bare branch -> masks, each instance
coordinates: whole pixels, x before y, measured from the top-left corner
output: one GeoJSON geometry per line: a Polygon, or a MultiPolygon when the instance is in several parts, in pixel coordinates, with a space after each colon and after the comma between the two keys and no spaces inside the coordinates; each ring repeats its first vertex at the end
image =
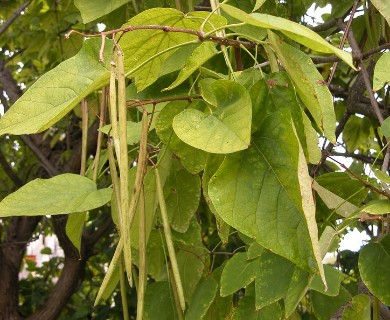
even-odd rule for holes
{"type": "Polygon", "coordinates": [[[27,7],[31,2],[33,0],[29,0],[20,5],[19,7],[12,15],[0,28],[0,35],[2,35],[12,24],[21,14],[27,7]]]}

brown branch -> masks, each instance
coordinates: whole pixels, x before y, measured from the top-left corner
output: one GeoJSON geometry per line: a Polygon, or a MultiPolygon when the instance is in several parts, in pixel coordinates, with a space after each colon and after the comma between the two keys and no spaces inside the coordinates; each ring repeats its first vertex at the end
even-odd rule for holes
{"type": "MultiPolygon", "coordinates": [[[[385,217],[381,216],[377,215],[379,216],[372,216],[361,218],[357,221],[362,222],[371,220],[378,221],[390,221],[390,218],[385,217]]],[[[364,213],[364,210],[363,211],[364,213]]]]}
{"type": "Polygon", "coordinates": [[[19,188],[20,187],[23,185],[23,182],[21,178],[14,172],[12,168],[9,164],[1,150],[0,148],[0,164],[6,174],[15,185],[15,186],[19,188]]]}
{"type": "Polygon", "coordinates": [[[374,164],[374,163],[380,165],[383,163],[383,160],[377,159],[376,158],[360,154],[348,153],[349,152],[344,153],[336,152],[332,152],[331,155],[333,156],[337,156],[348,157],[356,159],[361,161],[365,163],[374,164]]]}
{"type": "Polygon", "coordinates": [[[21,14],[27,7],[31,2],[33,0],[29,0],[20,5],[19,7],[11,16],[0,28],[0,35],[2,35],[12,24],[21,14]]]}
{"type": "Polygon", "coordinates": [[[137,30],[160,30],[166,32],[174,32],[191,34],[197,37],[200,42],[205,41],[212,41],[222,45],[228,46],[237,47],[243,46],[249,49],[255,47],[256,45],[254,42],[237,40],[221,37],[210,35],[206,35],[204,32],[191,29],[183,28],[179,28],[167,26],[153,25],[146,25],[142,26],[129,26],[125,27],[94,34],[86,34],[82,32],[76,30],[72,30],[64,36],[68,39],[72,33],[76,33],[85,37],[102,37],[110,35],[114,35],[118,33],[125,33],[137,30]]]}

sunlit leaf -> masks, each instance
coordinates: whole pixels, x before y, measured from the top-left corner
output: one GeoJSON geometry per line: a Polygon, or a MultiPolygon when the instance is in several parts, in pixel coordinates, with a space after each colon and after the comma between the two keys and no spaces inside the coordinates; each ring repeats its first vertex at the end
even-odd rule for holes
{"type": "Polygon", "coordinates": [[[349,53],[343,51],[333,46],[316,33],[304,26],[289,20],[280,17],[272,16],[267,14],[253,13],[249,15],[238,9],[226,4],[221,4],[221,9],[236,19],[258,27],[269,29],[278,30],[284,33],[288,37],[318,52],[330,53],[334,53],[347,63],[353,68],[355,68],[353,64],[352,57],[349,53]]]}
{"type": "MultiPolygon", "coordinates": [[[[303,174],[299,161],[299,145],[287,110],[280,110],[265,118],[262,122],[259,129],[253,136],[252,146],[247,150],[227,156],[218,170],[209,182],[209,195],[213,204],[220,215],[227,223],[246,235],[253,238],[264,247],[292,261],[302,268],[314,272],[320,272],[319,248],[317,253],[318,240],[312,230],[315,223],[311,208],[306,217],[304,209],[308,209],[302,203],[302,196],[310,203],[306,190],[310,189],[311,184],[304,188],[299,180],[298,171],[303,174]]],[[[308,180],[302,178],[302,183],[308,184],[308,180]]]]}
{"type": "Polygon", "coordinates": [[[360,209],[360,211],[373,215],[381,215],[390,213],[390,203],[388,199],[384,199],[380,200],[373,200],[368,203],[360,209]]]}
{"type": "Polygon", "coordinates": [[[176,80],[168,87],[163,90],[170,90],[176,87],[186,80],[202,65],[208,60],[220,52],[215,48],[215,44],[208,42],[204,42],[197,48],[193,52],[189,58],[187,62],[183,68],[180,72],[176,80]]]}
{"type": "Polygon", "coordinates": [[[99,207],[105,204],[111,200],[112,189],[108,188],[97,190],[96,184],[91,180],[85,177],[74,174],[62,174],[49,179],[36,179],[28,183],[13,193],[4,198],[0,203],[0,217],[21,216],[53,215],[66,214],[77,212],[79,213],[99,207]]]}
{"type": "Polygon", "coordinates": [[[381,126],[381,128],[382,134],[389,138],[390,138],[390,117],[387,117],[383,122],[381,126]]]}
{"type": "Polygon", "coordinates": [[[250,140],[250,126],[248,125],[251,121],[252,115],[251,100],[249,94],[244,87],[232,81],[224,80],[218,80],[207,86],[202,86],[202,95],[206,101],[216,108],[210,115],[194,109],[186,109],[174,118],[173,124],[173,128],[178,137],[186,143],[194,147],[207,152],[216,153],[230,153],[248,148],[250,140]]]}
{"type": "MultiPolygon", "coordinates": [[[[96,89],[108,83],[109,77],[109,71],[103,63],[99,62],[100,39],[91,39],[84,42],[84,46],[78,54],[62,63],[39,78],[8,111],[4,116],[0,118],[0,135],[7,134],[28,134],[40,132],[50,127],[62,118],[80,102],[80,100],[96,89]]],[[[110,40],[106,40],[105,54],[110,57],[112,49],[110,40]]]]}
{"type": "MultiPolygon", "coordinates": [[[[176,45],[187,43],[194,43],[198,36],[192,34],[181,32],[166,32],[162,30],[142,29],[126,33],[121,37],[119,43],[124,53],[126,71],[129,77],[133,77],[138,91],[142,90],[154,82],[160,76],[164,62],[176,49],[174,49],[162,54],[157,58],[153,59],[138,70],[135,69],[144,63],[155,55],[163,51],[176,45]]],[[[199,30],[201,26],[208,14],[207,12],[194,12],[186,14],[178,10],[170,8],[154,8],[142,12],[131,19],[121,27],[132,26],[157,25],[195,30],[199,30]]],[[[213,15],[204,26],[204,32],[210,31],[214,28],[224,25],[226,22],[224,18],[218,15],[213,15]]]]}
{"type": "MultiPolygon", "coordinates": [[[[375,66],[373,80],[373,90],[376,91],[380,90],[385,84],[390,82],[390,76],[388,71],[390,67],[390,53],[386,52],[379,58],[375,66]]],[[[389,18],[390,16],[390,10],[389,12],[389,18]]]]}

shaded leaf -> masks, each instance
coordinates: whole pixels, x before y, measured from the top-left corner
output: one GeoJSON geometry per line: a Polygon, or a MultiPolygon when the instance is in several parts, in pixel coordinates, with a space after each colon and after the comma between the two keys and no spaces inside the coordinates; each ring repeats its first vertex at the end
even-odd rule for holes
{"type": "Polygon", "coordinates": [[[93,181],[85,177],[74,174],[62,174],[49,179],[36,179],[28,183],[13,193],[4,198],[0,203],[0,217],[21,216],[54,215],[67,214],[75,212],[79,213],[99,207],[105,204],[111,200],[112,189],[108,188],[97,190],[96,185],[93,181]]]}
{"type": "Polygon", "coordinates": [[[390,235],[386,235],[380,242],[367,244],[360,252],[358,265],[359,267],[360,275],[364,283],[373,294],[386,305],[390,305],[390,290],[389,292],[390,274],[388,271],[390,267],[390,235]]]}
{"type": "Polygon", "coordinates": [[[207,152],[216,153],[230,153],[248,148],[250,140],[250,126],[247,125],[251,122],[252,115],[251,100],[249,94],[244,87],[232,81],[226,80],[218,80],[211,83],[209,87],[202,86],[202,95],[206,101],[217,108],[210,115],[194,109],[186,109],[174,118],[173,123],[173,129],[180,139],[189,145],[207,152]]]}
{"type": "Polygon", "coordinates": [[[276,34],[269,32],[269,39],[274,50],[294,83],[298,94],[320,128],[329,140],[335,142],[335,131],[336,119],[333,104],[333,97],[325,83],[322,76],[318,71],[316,67],[308,56],[300,50],[293,47],[280,40],[276,34]]]}
{"type": "Polygon", "coordinates": [[[173,320],[177,319],[175,308],[175,304],[172,291],[171,291],[169,282],[164,281],[152,283],[147,285],[144,301],[144,313],[143,318],[147,320],[173,320]]]}
{"type": "Polygon", "coordinates": [[[390,138],[390,117],[387,117],[383,122],[381,126],[381,130],[382,134],[389,138],[390,138]]]}
{"type": "MultiPolygon", "coordinates": [[[[96,89],[108,83],[109,77],[109,71],[106,66],[99,62],[100,39],[95,38],[85,41],[83,47],[77,55],[61,63],[56,67],[40,77],[6,113],[0,120],[0,136],[7,133],[16,135],[37,133],[49,128],[63,117],[79,103],[83,98],[96,89]]],[[[105,47],[106,56],[110,56],[112,49],[110,40],[107,40],[105,47]]]]}
{"type": "MultiPolygon", "coordinates": [[[[182,101],[174,101],[167,104],[157,117],[155,124],[156,131],[159,137],[175,154],[180,160],[184,167],[191,173],[195,174],[203,170],[206,161],[207,155],[205,152],[190,146],[178,138],[172,127],[173,118],[187,107],[189,103],[182,101]]],[[[197,102],[193,103],[197,105],[197,102]]]]}
{"type": "Polygon", "coordinates": [[[349,305],[345,308],[342,316],[342,320],[363,320],[370,319],[371,315],[371,304],[370,297],[366,295],[362,294],[355,296],[352,298],[351,305],[349,305]]]}
{"type": "Polygon", "coordinates": [[[180,232],[186,232],[189,226],[190,222],[198,207],[201,193],[201,186],[200,177],[197,175],[193,175],[186,170],[180,169],[173,173],[168,179],[164,188],[167,208],[171,225],[174,230],[180,232]]]}
{"type": "Polygon", "coordinates": [[[326,295],[331,296],[337,296],[339,293],[340,286],[343,276],[343,274],[338,270],[337,270],[331,266],[327,265],[324,265],[324,268],[327,285],[328,285],[327,290],[325,288],[321,278],[319,276],[315,275],[312,279],[309,285],[310,289],[314,290],[326,295]]]}
{"type": "Polygon", "coordinates": [[[312,303],[313,310],[316,317],[320,320],[329,320],[336,313],[339,308],[351,299],[351,295],[349,293],[344,287],[340,287],[340,290],[338,295],[334,297],[330,296],[324,295],[316,291],[310,291],[310,300],[312,303]]]}
{"type": "Polygon", "coordinates": [[[121,6],[131,0],[117,0],[111,1],[101,0],[93,1],[93,2],[86,0],[74,0],[74,3],[80,12],[83,20],[84,24],[88,23],[109,13],[113,11],[121,6]]]}
{"type": "Polygon", "coordinates": [[[82,213],[70,213],[67,220],[66,227],[66,233],[67,237],[71,240],[72,244],[78,249],[79,253],[81,249],[81,237],[87,214],[86,212],[82,213]]]}
{"type": "MultiPolygon", "coordinates": [[[[373,90],[376,91],[380,90],[385,84],[390,82],[390,77],[388,71],[390,67],[390,52],[385,52],[387,53],[383,53],[376,63],[374,71],[373,80],[373,90]]],[[[389,11],[389,15],[390,17],[390,13],[389,11]]]]}
{"type": "Polygon", "coordinates": [[[390,8],[387,1],[385,0],[371,0],[372,3],[380,13],[386,20],[389,25],[390,25],[390,8]]]}
{"type": "Polygon", "coordinates": [[[195,320],[202,319],[211,305],[214,299],[217,292],[218,284],[211,276],[209,278],[201,280],[192,296],[189,306],[185,316],[185,320],[195,320]]]}

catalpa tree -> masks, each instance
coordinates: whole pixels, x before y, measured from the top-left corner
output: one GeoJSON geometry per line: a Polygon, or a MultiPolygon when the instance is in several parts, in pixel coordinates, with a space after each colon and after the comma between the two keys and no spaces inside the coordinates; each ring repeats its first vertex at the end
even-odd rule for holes
{"type": "Polygon", "coordinates": [[[0,25],[1,42],[0,73],[1,103],[6,111],[0,120],[2,182],[0,209],[0,313],[4,319],[87,319],[279,319],[390,319],[390,300],[389,171],[390,150],[387,140],[390,136],[388,70],[390,66],[390,12],[385,0],[357,1],[289,1],[260,0],[226,1],[92,1],[69,1],[5,2],[0,25]],[[55,233],[66,256],[52,258],[42,266],[24,260],[26,245],[38,235],[55,233]],[[371,238],[358,253],[338,250],[340,239],[354,228],[365,231],[371,238]],[[332,12],[323,15],[324,23],[311,23],[307,9],[326,6],[332,12]],[[338,251],[335,264],[323,264],[326,253],[338,251]],[[17,279],[21,266],[33,273],[26,279],[17,279]]]}

